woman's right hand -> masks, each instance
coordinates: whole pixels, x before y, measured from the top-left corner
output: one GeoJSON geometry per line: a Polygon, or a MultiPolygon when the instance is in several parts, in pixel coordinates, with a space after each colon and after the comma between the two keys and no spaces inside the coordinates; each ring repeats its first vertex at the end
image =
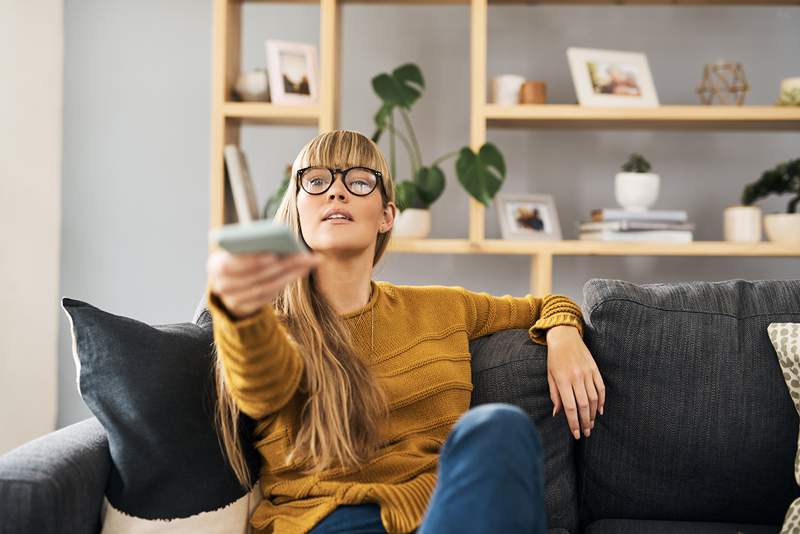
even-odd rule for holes
{"type": "Polygon", "coordinates": [[[269,252],[242,254],[233,254],[223,249],[217,249],[209,255],[207,263],[208,282],[211,292],[217,295],[229,313],[237,319],[241,319],[256,313],[264,306],[271,303],[288,283],[305,275],[321,261],[320,255],[315,253],[297,253],[281,256],[269,252]]]}

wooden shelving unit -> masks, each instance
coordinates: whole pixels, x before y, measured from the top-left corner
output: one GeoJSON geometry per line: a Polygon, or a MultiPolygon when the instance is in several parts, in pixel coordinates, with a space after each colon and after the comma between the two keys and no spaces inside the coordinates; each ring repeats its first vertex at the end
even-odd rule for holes
{"type": "MultiPolygon", "coordinates": [[[[211,226],[215,227],[230,221],[225,211],[223,146],[228,143],[238,143],[241,124],[248,123],[276,125],[317,125],[320,132],[336,129],[339,115],[339,73],[341,5],[347,3],[380,4],[461,4],[470,6],[470,146],[476,150],[486,141],[487,128],[560,128],[647,129],[800,131],[800,109],[773,106],[662,106],[651,108],[586,108],[576,105],[532,105],[500,106],[487,103],[487,28],[488,6],[493,4],[660,5],[800,5],[800,0],[497,0],[278,0],[274,3],[307,3],[320,5],[320,103],[314,106],[279,106],[268,103],[246,103],[230,101],[229,97],[241,64],[241,0],[214,0],[211,168],[211,226]]],[[[393,238],[388,251],[397,253],[526,255],[531,258],[530,293],[539,295],[550,292],[552,287],[553,258],[560,255],[611,256],[679,256],[800,257],[800,247],[766,242],[748,244],[719,241],[697,241],[690,243],[591,242],[570,240],[554,241],[512,241],[485,238],[485,208],[470,197],[468,236],[464,239],[429,239],[417,240],[393,238]]],[[[274,0],[248,0],[266,3],[274,0]]]]}

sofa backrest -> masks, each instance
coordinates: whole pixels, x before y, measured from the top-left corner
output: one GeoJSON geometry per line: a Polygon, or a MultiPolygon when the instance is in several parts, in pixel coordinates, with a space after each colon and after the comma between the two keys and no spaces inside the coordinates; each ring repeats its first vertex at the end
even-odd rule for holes
{"type": "Polygon", "coordinates": [[[797,447],[798,419],[766,330],[770,322],[800,322],[800,280],[776,281],[728,281],[638,285],[624,281],[592,279],[584,285],[584,313],[587,323],[586,342],[602,373],[606,389],[605,415],[599,416],[590,439],[581,441],[577,451],[580,513],[582,522],[606,518],[628,518],[780,524],[791,501],[800,495],[793,477],[794,456],[797,447]]]}

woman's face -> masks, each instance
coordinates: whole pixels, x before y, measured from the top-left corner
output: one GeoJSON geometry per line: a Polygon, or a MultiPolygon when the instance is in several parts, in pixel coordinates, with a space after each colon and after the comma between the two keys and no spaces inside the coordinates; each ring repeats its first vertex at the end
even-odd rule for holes
{"type": "MultiPolygon", "coordinates": [[[[346,188],[341,173],[337,173],[333,182],[328,190],[321,194],[312,195],[301,187],[297,193],[297,206],[303,238],[310,247],[317,252],[352,253],[360,253],[375,243],[379,232],[387,232],[391,227],[394,216],[394,203],[389,202],[385,209],[382,200],[380,183],[368,194],[364,196],[355,195],[346,188]],[[330,214],[334,209],[345,214],[345,218],[331,218],[330,214]]],[[[354,184],[350,187],[364,187],[364,184],[354,184]]]]}

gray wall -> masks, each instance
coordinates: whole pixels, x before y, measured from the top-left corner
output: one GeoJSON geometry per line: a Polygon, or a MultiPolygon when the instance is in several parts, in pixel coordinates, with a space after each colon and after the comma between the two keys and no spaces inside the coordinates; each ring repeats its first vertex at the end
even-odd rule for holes
{"type": "MultiPolygon", "coordinates": [[[[206,234],[209,223],[209,145],[211,1],[183,0],[139,2],[68,0],[65,6],[64,220],[61,294],[150,323],[188,321],[205,285],[206,234]]],[[[551,103],[573,103],[574,93],[564,50],[570,45],[646,52],[662,104],[694,104],[703,63],[723,58],[742,61],[752,89],[747,104],[772,104],[781,78],[800,74],[800,7],[491,6],[489,13],[489,77],[509,72],[547,81],[551,103]]],[[[509,175],[503,191],[554,194],[565,239],[576,239],[575,221],[586,217],[593,207],[614,207],[613,175],[631,151],[643,152],[662,176],[662,192],[655,208],[686,208],[697,225],[696,240],[721,239],[723,207],[737,202],[742,186],[779,161],[799,156],[800,133],[659,131],[489,130],[489,138],[505,152],[509,175]]],[[[379,104],[370,87],[370,77],[410,60],[421,66],[428,88],[412,115],[426,162],[469,142],[469,9],[465,6],[380,6],[346,5],[343,10],[341,127],[372,134],[372,117],[379,104]]],[[[581,302],[582,283],[594,276],[642,282],[800,277],[798,259],[558,257],[554,266],[554,290],[581,302]]],[[[528,290],[529,261],[525,256],[399,255],[387,256],[374,277],[398,283],[461,285],[473,290],[524,295],[528,290]]],[[[317,6],[246,3],[242,68],[264,66],[264,38],[319,42],[319,11],[317,6]]],[[[248,156],[261,204],[277,185],[284,167],[317,129],[251,126],[244,129],[242,144],[248,156]]],[[[458,183],[450,159],[446,192],[433,209],[433,237],[465,237],[467,230],[467,197],[458,183]]],[[[60,425],[89,415],[75,391],[67,321],[63,318],[60,343],[60,425]]],[[[487,211],[487,236],[500,237],[494,209],[487,211]]],[[[783,210],[786,201],[775,198],[762,203],[766,212],[783,210]]],[[[404,177],[409,165],[401,152],[399,179],[404,177]]]]}

